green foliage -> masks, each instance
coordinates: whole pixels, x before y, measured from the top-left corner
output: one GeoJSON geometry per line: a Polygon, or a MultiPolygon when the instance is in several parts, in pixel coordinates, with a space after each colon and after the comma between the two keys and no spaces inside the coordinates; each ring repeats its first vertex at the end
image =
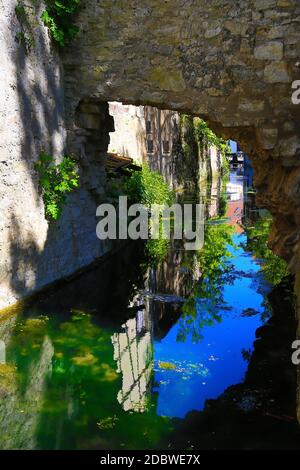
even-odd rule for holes
{"type": "Polygon", "coordinates": [[[222,177],[227,181],[229,180],[230,174],[230,166],[229,161],[226,155],[228,148],[225,153],[222,153],[222,177]]]}
{"type": "Polygon", "coordinates": [[[198,152],[197,141],[196,143],[194,128],[194,118],[189,115],[182,114],[180,117],[180,123],[181,129],[183,133],[182,138],[183,136],[183,151],[186,158],[189,162],[192,159],[194,159],[198,152]]]}
{"type": "Polygon", "coordinates": [[[271,216],[263,216],[252,226],[247,228],[248,242],[246,248],[250,251],[252,251],[257,258],[262,260],[262,270],[267,280],[274,285],[280,284],[281,280],[289,274],[286,262],[274,254],[268,247],[268,238],[272,222],[271,216]]]}
{"type": "MultiPolygon", "coordinates": [[[[130,171],[130,176],[124,179],[122,190],[128,196],[129,204],[140,203],[150,208],[152,204],[167,205],[171,205],[174,201],[174,193],[164,179],[159,173],[150,170],[149,165],[143,164],[140,170],[136,170],[130,171]]],[[[151,265],[155,265],[164,260],[167,254],[169,245],[169,240],[162,238],[161,234],[162,228],[162,224],[160,220],[160,239],[149,239],[146,244],[146,252],[148,263],[151,265]]]]}
{"type": "Polygon", "coordinates": [[[223,157],[229,152],[229,148],[227,142],[223,139],[219,137],[210,129],[208,125],[203,119],[199,118],[194,118],[194,124],[195,134],[198,144],[200,147],[206,144],[210,146],[215,146],[221,153],[223,157]]]}
{"type": "Polygon", "coordinates": [[[45,25],[49,30],[53,40],[63,47],[69,42],[72,41],[80,29],[73,23],[73,16],[79,9],[81,0],[66,0],[62,1],[54,0],[46,0],[46,8],[43,12],[41,18],[45,25]]]}
{"type": "Polygon", "coordinates": [[[149,207],[153,204],[167,205],[172,203],[174,199],[174,194],[167,183],[164,181],[163,176],[156,172],[150,170],[149,165],[143,164],[140,171],[133,170],[130,177],[126,178],[123,184],[123,190],[128,197],[130,203],[141,203],[148,207],[149,207]]]}
{"type": "Polygon", "coordinates": [[[226,193],[222,193],[220,196],[219,201],[219,215],[220,217],[224,217],[226,213],[228,204],[227,196],[226,193]]]}
{"type": "Polygon", "coordinates": [[[198,158],[199,152],[197,143],[195,137],[193,121],[193,117],[189,115],[181,114],[180,117],[180,125],[181,147],[183,154],[181,158],[177,158],[176,165],[176,170],[178,182],[185,187],[197,187],[198,181],[199,171],[198,158]]]}
{"type": "Polygon", "coordinates": [[[45,208],[45,214],[48,219],[56,220],[60,217],[66,198],[66,194],[71,192],[78,187],[79,176],[76,170],[76,164],[70,156],[64,156],[61,163],[56,165],[54,162],[53,157],[43,152],[35,166],[39,175],[39,182],[43,190],[43,197],[45,208]]]}
{"type": "Polygon", "coordinates": [[[180,115],[180,123],[182,142],[182,146],[184,157],[184,165],[179,168],[179,172],[188,172],[190,177],[197,178],[199,169],[196,163],[198,160],[198,156],[205,160],[206,156],[204,150],[206,146],[214,146],[221,153],[221,172],[224,179],[228,178],[230,170],[228,161],[226,155],[231,150],[225,140],[219,137],[210,129],[208,125],[203,119],[184,114],[180,115]]]}

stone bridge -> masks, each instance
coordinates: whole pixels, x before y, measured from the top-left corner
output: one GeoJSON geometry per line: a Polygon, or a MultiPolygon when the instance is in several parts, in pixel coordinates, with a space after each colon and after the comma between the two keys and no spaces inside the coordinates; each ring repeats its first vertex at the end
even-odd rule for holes
{"type": "Polygon", "coordinates": [[[80,101],[89,103],[87,121],[91,122],[94,106],[100,101],[116,100],[132,104],[150,104],[158,107],[182,111],[203,117],[217,133],[225,137],[237,140],[250,157],[255,170],[255,180],[261,204],[267,207],[276,217],[270,244],[275,251],[289,261],[292,271],[300,270],[299,262],[300,256],[298,240],[300,235],[300,105],[293,104],[292,95],[298,92],[292,88],[293,82],[300,79],[300,1],[294,0],[206,0],[86,0],[78,19],[82,31],[63,57],[65,76],[69,136],[72,143],[79,122],[74,126],[74,117],[80,101]]]}

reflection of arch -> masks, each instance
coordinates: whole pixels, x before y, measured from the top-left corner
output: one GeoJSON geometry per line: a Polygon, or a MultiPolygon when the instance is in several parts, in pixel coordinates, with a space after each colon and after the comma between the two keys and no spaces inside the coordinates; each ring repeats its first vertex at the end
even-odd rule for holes
{"type": "Polygon", "coordinates": [[[0,340],[0,364],[5,364],[6,362],[6,346],[3,340],[0,340]]]}

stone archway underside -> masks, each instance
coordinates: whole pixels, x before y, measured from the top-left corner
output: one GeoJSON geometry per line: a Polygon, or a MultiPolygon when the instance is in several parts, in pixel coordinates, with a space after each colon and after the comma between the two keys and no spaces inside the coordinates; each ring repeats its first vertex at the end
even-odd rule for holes
{"type": "Polygon", "coordinates": [[[86,0],[78,19],[82,31],[64,56],[66,91],[67,124],[71,141],[76,131],[74,116],[79,101],[86,98],[105,101],[114,100],[135,104],[150,104],[154,106],[182,111],[201,116],[222,136],[235,138],[252,159],[260,202],[276,216],[270,243],[275,251],[289,261],[292,271],[300,271],[300,128],[300,106],[292,103],[292,82],[300,78],[300,0],[220,0],[124,0],[86,0]]]}

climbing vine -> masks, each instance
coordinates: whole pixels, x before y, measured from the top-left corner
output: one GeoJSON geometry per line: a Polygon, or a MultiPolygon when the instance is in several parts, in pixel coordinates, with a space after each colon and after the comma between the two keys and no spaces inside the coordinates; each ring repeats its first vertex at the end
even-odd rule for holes
{"type": "Polygon", "coordinates": [[[221,160],[221,166],[222,176],[226,179],[229,174],[229,163],[227,159],[226,154],[230,152],[230,148],[225,140],[219,137],[212,131],[204,120],[200,118],[182,114],[180,117],[180,122],[182,138],[182,147],[185,158],[185,160],[189,162],[189,167],[192,167],[193,162],[195,162],[195,155],[201,155],[203,159],[205,146],[214,146],[220,152],[221,160]]]}
{"type": "Polygon", "coordinates": [[[219,137],[210,129],[208,125],[203,119],[199,118],[194,118],[194,125],[195,135],[199,146],[205,143],[210,146],[215,146],[220,152],[224,157],[230,150],[227,143],[224,139],[219,137]]]}
{"type": "Polygon", "coordinates": [[[38,161],[35,166],[39,176],[39,182],[43,192],[43,197],[45,208],[45,215],[48,220],[56,220],[60,217],[66,198],[66,194],[71,192],[78,187],[79,176],[76,170],[76,162],[69,156],[64,156],[61,163],[55,164],[52,156],[42,152],[38,161]]]}
{"type": "Polygon", "coordinates": [[[49,30],[53,40],[63,47],[77,35],[79,28],[74,24],[73,20],[74,16],[80,8],[81,0],[46,0],[46,8],[43,12],[41,18],[45,25],[49,30]]]}

